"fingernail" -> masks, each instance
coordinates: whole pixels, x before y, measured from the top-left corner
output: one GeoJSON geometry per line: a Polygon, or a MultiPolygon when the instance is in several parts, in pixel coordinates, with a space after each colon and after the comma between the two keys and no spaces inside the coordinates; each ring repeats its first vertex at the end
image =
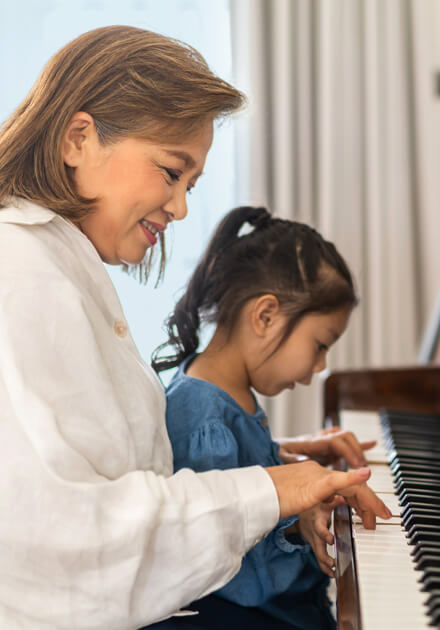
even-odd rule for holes
{"type": "Polygon", "coordinates": [[[387,514],[389,518],[392,517],[392,511],[388,508],[386,508],[387,514]]]}
{"type": "Polygon", "coordinates": [[[358,473],[363,474],[361,475],[366,475],[370,473],[370,469],[367,467],[363,467],[358,469],[358,473]]]}

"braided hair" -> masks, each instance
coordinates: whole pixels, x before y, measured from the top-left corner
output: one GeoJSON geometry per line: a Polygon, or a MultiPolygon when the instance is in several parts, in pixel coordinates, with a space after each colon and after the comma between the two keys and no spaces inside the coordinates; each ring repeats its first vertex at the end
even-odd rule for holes
{"type": "Polygon", "coordinates": [[[287,318],[285,328],[275,351],[283,344],[301,318],[307,314],[331,312],[345,307],[353,308],[358,302],[352,277],[347,265],[332,243],[325,240],[314,228],[302,223],[273,217],[265,207],[242,206],[234,209],[225,216],[216,229],[207,248],[188,283],[186,290],[166,322],[168,341],[158,347],[153,354],[152,365],[157,372],[177,366],[184,359],[198,349],[200,330],[203,323],[214,323],[230,333],[238,319],[243,307],[249,300],[267,294],[275,295],[287,318]]]}

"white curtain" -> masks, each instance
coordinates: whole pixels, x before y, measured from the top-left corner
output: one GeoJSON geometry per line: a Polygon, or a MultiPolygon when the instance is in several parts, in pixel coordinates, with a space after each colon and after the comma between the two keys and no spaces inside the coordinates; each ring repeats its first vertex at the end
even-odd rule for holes
{"type": "MultiPolygon", "coordinates": [[[[440,286],[440,214],[437,203],[440,198],[440,102],[438,74],[440,70],[440,0],[236,0],[231,0],[233,60],[236,84],[248,94],[250,105],[237,122],[236,163],[236,202],[268,204],[277,215],[311,223],[336,245],[347,260],[357,280],[362,303],[353,316],[349,329],[330,354],[330,368],[415,364],[422,334],[440,286]]],[[[322,378],[310,388],[298,388],[265,403],[274,434],[293,434],[319,428],[320,424],[322,378]]]]}

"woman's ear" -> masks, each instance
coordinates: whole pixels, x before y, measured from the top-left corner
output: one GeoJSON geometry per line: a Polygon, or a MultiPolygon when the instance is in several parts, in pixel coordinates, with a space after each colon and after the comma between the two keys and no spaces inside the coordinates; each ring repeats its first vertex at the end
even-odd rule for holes
{"type": "Polygon", "coordinates": [[[62,150],[63,161],[67,166],[76,167],[80,164],[84,156],[86,146],[98,140],[94,121],[92,116],[85,112],[77,112],[72,118],[67,128],[63,139],[62,150]]]}
{"type": "Polygon", "coordinates": [[[252,324],[255,332],[258,336],[263,337],[271,331],[276,319],[280,313],[280,307],[278,299],[273,294],[265,294],[267,295],[260,296],[253,305],[252,314],[252,324]]]}

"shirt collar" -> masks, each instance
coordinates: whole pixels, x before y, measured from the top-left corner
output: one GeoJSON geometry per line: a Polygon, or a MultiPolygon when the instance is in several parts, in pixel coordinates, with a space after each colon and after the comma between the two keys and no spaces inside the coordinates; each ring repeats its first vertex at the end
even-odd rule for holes
{"type": "Polygon", "coordinates": [[[40,225],[48,223],[56,217],[59,216],[55,212],[28,200],[16,197],[12,197],[6,202],[6,206],[0,209],[0,223],[9,223],[31,225],[40,225]]]}

